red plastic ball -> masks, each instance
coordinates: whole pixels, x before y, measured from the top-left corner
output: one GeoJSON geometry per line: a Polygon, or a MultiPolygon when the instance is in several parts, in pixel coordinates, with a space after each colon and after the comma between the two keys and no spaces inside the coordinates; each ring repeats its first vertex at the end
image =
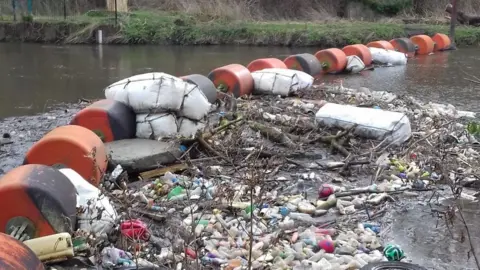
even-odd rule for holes
{"type": "Polygon", "coordinates": [[[335,250],[335,246],[333,241],[327,239],[323,239],[318,242],[318,247],[324,250],[325,250],[326,253],[333,253],[335,250]]]}
{"type": "Polygon", "coordinates": [[[330,185],[326,184],[322,184],[319,188],[318,190],[318,194],[319,198],[326,198],[330,196],[330,195],[334,193],[334,188],[330,185]]]}

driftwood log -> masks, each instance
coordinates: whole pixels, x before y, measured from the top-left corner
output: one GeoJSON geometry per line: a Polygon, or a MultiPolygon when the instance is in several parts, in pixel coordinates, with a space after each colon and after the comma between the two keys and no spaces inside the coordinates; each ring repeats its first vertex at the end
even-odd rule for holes
{"type": "MultiPolygon", "coordinates": [[[[476,27],[480,26],[480,16],[477,16],[466,14],[465,13],[461,11],[457,11],[457,19],[458,23],[465,25],[478,26],[476,27]]],[[[451,15],[452,15],[453,11],[453,6],[450,4],[449,3],[446,7],[445,11],[451,15]]]]}

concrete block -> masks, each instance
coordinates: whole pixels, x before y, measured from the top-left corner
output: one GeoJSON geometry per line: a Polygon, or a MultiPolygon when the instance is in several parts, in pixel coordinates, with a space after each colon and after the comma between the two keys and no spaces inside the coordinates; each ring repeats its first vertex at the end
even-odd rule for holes
{"type": "Polygon", "coordinates": [[[166,142],[144,139],[134,138],[136,139],[127,139],[106,143],[107,154],[110,158],[110,164],[114,166],[120,165],[129,172],[141,172],[157,168],[161,165],[167,165],[175,162],[177,158],[181,156],[180,144],[173,142],[166,142]]]}

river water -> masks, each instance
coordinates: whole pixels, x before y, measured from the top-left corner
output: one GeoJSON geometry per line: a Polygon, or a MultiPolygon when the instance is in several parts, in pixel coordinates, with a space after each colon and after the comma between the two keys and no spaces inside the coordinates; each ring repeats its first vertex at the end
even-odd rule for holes
{"type": "MultiPolygon", "coordinates": [[[[103,89],[111,83],[129,76],[140,73],[159,71],[179,76],[197,73],[206,74],[214,68],[231,63],[247,64],[254,59],[266,57],[277,57],[282,59],[291,54],[303,52],[315,53],[316,48],[247,47],[231,46],[190,47],[186,46],[65,46],[28,44],[0,44],[0,118],[35,114],[44,111],[53,104],[77,102],[81,98],[91,99],[104,97],[103,89]]],[[[480,111],[480,84],[466,80],[467,74],[480,77],[480,71],[477,67],[480,60],[480,49],[466,48],[459,50],[411,59],[408,65],[401,67],[379,68],[373,71],[365,71],[358,75],[342,76],[324,76],[319,81],[341,83],[346,87],[367,87],[373,90],[384,90],[411,95],[425,101],[449,103],[466,110],[480,111]]],[[[475,269],[473,261],[467,254],[469,247],[467,242],[461,243],[452,239],[445,224],[441,222],[437,225],[437,219],[432,214],[431,208],[424,203],[410,202],[400,202],[392,216],[393,224],[387,236],[388,240],[401,245],[405,250],[408,258],[431,269],[475,269]]],[[[479,250],[480,222],[480,212],[477,204],[467,204],[465,208],[465,215],[475,247],[479,250]]],[[[33,137],[3,157],[5,166],[0,171],[5,172],[19,165],[26,150],[36,139],[33,137]]],[[[8,119],[0,125],[0,130],[20,124],[16,119],[8,119]]],[[[42,115],[28,120],[40,128],[45,125],[42,115]]],[[[458,240],[462,225],[450,230],[458,240]]],[[[59,117],[65,124],[71,116],[71,112],[59,117]]],[[[424,196],[427,201],[430,194],[424,196]]]]}
{"type": "MultiPolygon", "coordinates": [[[[247,64],[254,59],[266,57],[277,57],[282,59],[291,54],[303,52],[314,53],[318,48],[251,47],[235,46],[81,46],[67,46],[2,43],[0,47],[0,79],[1,83],[0,117],[32,114],[44,111],[47,104],[62,102],[75,102],[80,98],[99,98],[104,97],[102,89],[111,83],[134,74],[156,71],[160,71],[180,76],[195,73],[206,74],[214,68],[233,63],[247,64]]],[[[413,95],[424,100],[450,103],[468,110],[480,111],[480,84],[473,83],[464,79],[467,73],[480,77],[480,70],[476,69],[480,58],[480,49],[473,48],[440,53],[411,60],[408,66],[385,68],[379,68],[373,71],[366,71],[361,74],[343,77],[337,76],[326,76],[320,79],[328,82],[342,80],[345,87],[367,87],[373,90],[385,90],[413,95]]]]}

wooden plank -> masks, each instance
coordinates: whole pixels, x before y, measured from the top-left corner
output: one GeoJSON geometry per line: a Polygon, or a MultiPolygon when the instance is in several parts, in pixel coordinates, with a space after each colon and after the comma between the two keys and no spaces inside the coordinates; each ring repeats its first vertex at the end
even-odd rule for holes
{"type": "Polygon", "coordinates": [[[144,180],[150,179],[163,175],[167,172],[175,173],[176,172],[186,170],[189,166],[186,164],[181,163],[183,164],[175,164],[167,167],[161,168],[156,169],[140,173],[140,177],[144,180]]]}

